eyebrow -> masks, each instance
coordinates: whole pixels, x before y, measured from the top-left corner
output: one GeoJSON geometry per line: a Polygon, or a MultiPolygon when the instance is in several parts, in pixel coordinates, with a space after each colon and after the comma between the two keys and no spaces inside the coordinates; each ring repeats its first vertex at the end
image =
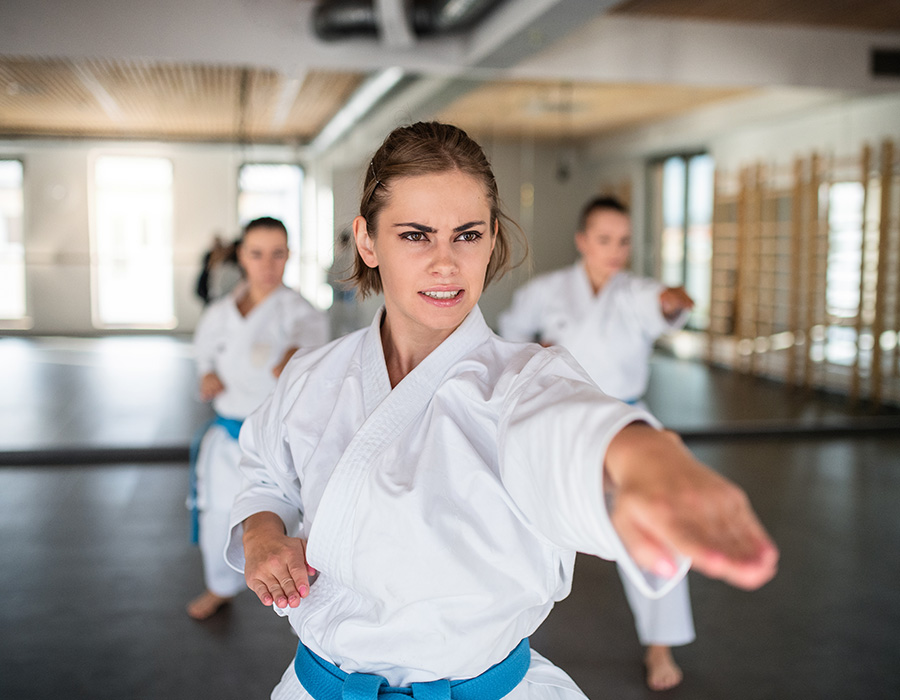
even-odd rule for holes
{"type": "MultiPolygon", "coordinates": [[[[394,224],[394,228],[411,228],[424,233],[433,233],[437,231],[432,227],[412,222],[405,223],[398,223],[394,224]]],[[[486,221],[481,220],[468,222],[453,229],[453,233],[458,233],[463,231],[480,225],[482,226],[486,225],[486,221]]]]}

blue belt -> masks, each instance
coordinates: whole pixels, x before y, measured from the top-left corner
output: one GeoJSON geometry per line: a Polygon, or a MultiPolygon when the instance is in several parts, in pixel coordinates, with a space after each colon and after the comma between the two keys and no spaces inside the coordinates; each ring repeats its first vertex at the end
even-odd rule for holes
{"type": "Polygon", "coordinates": [[[190,491],[188,499],[188,503],[191,513],[191,543],[197,544],[199,540],[199,515],[197,485],[197,475],[196,466],[202,439],[210,428],[215,425],[225,428],[231,438],[238,439],[243,420],[228,418],[217,415],[214,419],[209,420],[196,431],[191,441],[189,453],[189,475],[190,491]]]}
{"type": "Polygon", "coordinates": [[[530,664],[530,648],[527,637],[503,660],[474,678],[451,681],[444,679],[420,683],[412,683],[410,687],[393,687],[388,685],[386,679],[379,675],[358,673],[348,673],[310,651],[301,641],[298,646],[293,667],[301,684],[315,700],[421,700],[500,700],[515,688],[525,676],[530,664]]]}

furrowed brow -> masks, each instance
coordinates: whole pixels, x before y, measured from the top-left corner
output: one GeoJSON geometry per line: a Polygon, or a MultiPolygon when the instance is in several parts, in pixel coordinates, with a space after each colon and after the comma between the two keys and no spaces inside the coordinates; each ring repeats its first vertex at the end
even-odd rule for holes
{"type": "Polygon", "coordinates": [[[409,222],[411,223],[398,223],[394,224],[394,228],[412,228],[418,231],[425,233],[434,233],[435,229],[431,227],[425,225],[409,222]]]}
{"type": "Polygon", "coordinates": [[[478,226],[485,226],[487,222],[479,220],[466,223],[453,229],[453,233],[458,233],[472,228],[478,226]]]}

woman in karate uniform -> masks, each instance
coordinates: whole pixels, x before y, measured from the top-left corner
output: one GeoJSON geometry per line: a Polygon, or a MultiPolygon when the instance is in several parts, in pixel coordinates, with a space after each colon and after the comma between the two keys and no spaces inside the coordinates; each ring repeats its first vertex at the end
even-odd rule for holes
{"type": "Polygon", "coordinates": [[[288,618],[300,640],[295,659],[272,694],[273,699],[371,698],[403,692],[421,700],[579,699],[585,697],[564,672],[528,648],[527,639],[570,589],[576,550],[620,561],[647,595],[663,593],[683,576],[692,557],[694,568],[748,589],[759,587],[775,574],[777,552],[739,488],[696,461],[674,435],[658,430],[653,416],[604,395],[564,349],[508,342],[491,333],[476,305],[484,286],[508,267],[510,244],[493,175],[480,147],[454,126],[421,122],[390,133],[367,168],[359,216],[354,221],[357,287],[362,294],[384,291],[384,305],[369,326],[315,350],[294,354],[271,397],[249,417],[241,434],[245,488],[235,501],[227,556],[262,602],[288,618]]]}
{"type": "Polygon", "coordinates": [[[287,234],[283,223],[274,218],[264,217],[250,222],[244,229],[237,256],[246,279],[232,293],[212,304],[203,314],[196,329],[194,343],[202,399],[213,403],[217,418],[203,438],[197,461],[197,506],[199,510],[199,542],[203,560],[206,590],[187,605],[188,614],[195,619],[206,619],[245,587],[243,577],[228,566],[223,557],[231,505],[240,488],[238,432],[242,421],[273,390],[277,378],[290,357],[298,348],[321,345],[327,341],[327,319],[299,294],[283,285],[282,280],[288,255],[287,234]]]}
{"type": "MultiPolygon", "coordinates": [[[[683,327],[693,303],[682,288],[667,288],[655,280],[637,277],[625,271],[631,252],[631,230],[627,209],[615,198],[601,197],[590,202],[583,208],[575,240],[581,259],[572,266],[536,278],[515,293],[512,306],[499,317],[500,335],[511,340],[537,340],[545,345],[560,345],[566,348],[605,393],[631,404],[638,404],[647,389],[652,344],[660,335],[683,327]]],[[[686,578],[665,597],[651,600],[640,593],[620,567],[619,571],[636,623],[639,640],[646,648],[647,683],[653,690],[663,690],[681,683],[683,673],[674,660],[670,648],[692,642],[695,636],[686,578]]]]}

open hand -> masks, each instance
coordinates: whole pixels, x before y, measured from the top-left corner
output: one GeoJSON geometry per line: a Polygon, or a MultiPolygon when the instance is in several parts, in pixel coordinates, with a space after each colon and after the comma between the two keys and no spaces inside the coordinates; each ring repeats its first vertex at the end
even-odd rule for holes
{"type": "Polygon", "coordinates": [[[245,579],[249,588],[253,591],[264,605],[274,605],[280,608],[297,607],[302,599],[308,595],[310,588],[309,579],[317,571],[306,563],[306,539],[287,537],[281,519],[273,513],[263,512],[251,516],[244,521],[243,543],[245,558],[245,579]]]}
{"type": "Polygon", "coordinates": [[[693,568],[712,578],[717,578],[744,589],[756,589],[770,580],[777,571],[778,551],[756,516],[744,492],[732,482],[697,461],[674,433],[656,430],[648,425],[635,424],[627,427],[614,438],[607,454],[607,472],[614,490],[614,503],[611,520],[630,555],[643,568],[664,576],[671,576],[676,570],[675,552],[691,558],[693,568]]]}

